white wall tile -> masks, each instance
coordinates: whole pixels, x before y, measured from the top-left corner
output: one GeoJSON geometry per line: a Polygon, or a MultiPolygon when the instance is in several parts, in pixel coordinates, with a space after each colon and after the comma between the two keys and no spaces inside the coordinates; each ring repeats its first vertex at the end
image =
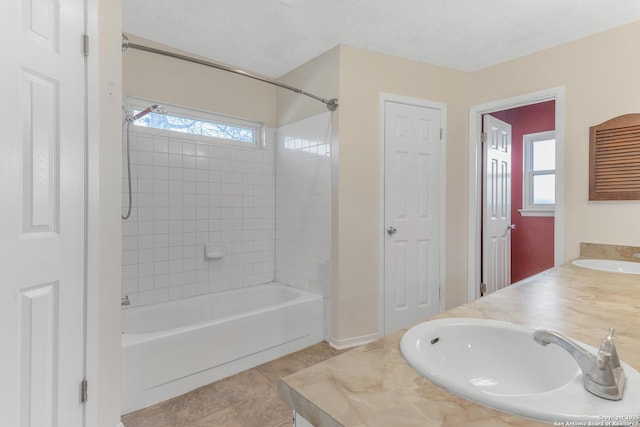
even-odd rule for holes
{"type": "Polygon", "coordinates": [[[169,167],[172,168],[179,169],[181,170],[183,166],[183,159],[181,154],[169,154],[169,167]]]}
{"type": "Polygon", "coordinates": [[[131,299],[132,304],[142,305],[146,305],[154,303],[154,291],[143,291],[145,292],[140,292],[136,293],[137,297],[135,300],[131,299]]]}
{"type": "Polygon", "coordinates": [[[179,287],[173,287],[168,289],[168,297],[171,301],[172,300],[178,299],[183,297],[182,291],[182,287],[181,286],[179,287]]]}
{"type": "Polygon", "coordinates": [[[178,154],[182,154],[182,141],[174,139],[170,139],[168,144],[169,152],[169,153],[178,154]]]}
{"type": "Polygon", "coordinates": [[[196,152],[195,147],[195,143],[187,142],[183,142],[182,154],[186,156],[195,156],[196,152]]]}
{"type": "Polygon", "coordinates": [[[154,278],[153,283],[155,289],[167,288],[168,286],[168,274],[155,274],[153,280],[154,278]]]}
{"type": "MultiPolygon", "coordinates": [[[[140,151],[138,152],[137,153],[137,164],[140,165],[151,165],[151,167],[154,163],[154,153],[151,151],[140,151]]],[[[134,160],[133,157],[132,155],[131,162],[135,161],[134,160]]]]}
{"type": "Polygon", "coordinates": [[[138,292],[138,279],[123,279],[122,282],[122,293],[126,295],[127,295],[138,292]]]}
{"type": "Polygon", "coordinates": [[[168,139],[166,138],[161,138],[157,137],[155,138],[154,139],[154,151],[157,152],[163,153],[167,153],[169,152],[168,147],[168,139]]]}
{"type": "Polygon", "coordinates": [[[158,303],[160,302],[167,301],[168,299],[168,290],[166,289],[155,289],[153,293],[154,303],[158,303]]]}
{"type": "Polygon", "coordinates": [[[143,263],[148,263],[153,262],[153,249],[141,249],[137,251],[138,253],[137,262],[142,264],[143,263]]]}
{"type": "Polygon", "coordinates": [[[154,288],[154,277],[152,276],[148,276],[150,277],[146,277],[138,279],[137,290],[138,292],[145,291],[153,290],[154,288]]]}
{"type": "Polygon", "coordinates": [[[148,136],[138,136],[136,139],[137,143],[136,144],[136,149],[140,151],[145,151],[152,152],[154,149],[154,145],[153,138],[148,136]]]}
{"type": "Polygon", "coordinates": [[[138,266],[138,277],[146,277],[153,276],[153,262],[146,262],[144,263],[139,263],[138,266]]]}
{"type": "MultiPolygon", "coordinates": [[[[330,171],[330,113],[324,113],[277,129],[277,139],[275,169],[276,194],[275,203],[275,271],[276,280],[289,285],[308,290],[330,297],[330,276],[331,194],[330,171]]],[[[265,165],[267,169],[274,165],[265,165]]],[[[268,198],[265,203],[270,203],[268,198]]]]}
{"type": "Polygon", "coordinates": [[[195,169],[196,167],[196,158],[195,156],[191,156],[183,155],[182,162],[183,168],[188,169],[186,168],[195,169]]]}
{"type": "MultiPolygon", "coordinates": [[[[134,305],[147,304],[252,285],[273,280],[275,276],[275,205],[274,148],[258,149],[225,143],[212,142],[202,143],[154,135],[144,130],[131,130],[132,149],[133,207],[132,220],[123,222],[122,232],[123,238],[123,293],[127,294],[134,305]],[[226,256],[219,260],[205,260],[203,247],[207,243],[223,243],[226,256]]],[[[127,205],[127,185],[123,185],[123,205],[127,205]]]]}

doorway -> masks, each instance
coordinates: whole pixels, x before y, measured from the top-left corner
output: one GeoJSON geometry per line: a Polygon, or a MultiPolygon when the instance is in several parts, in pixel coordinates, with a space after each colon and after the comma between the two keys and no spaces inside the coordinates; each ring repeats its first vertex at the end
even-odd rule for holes
{"type": "Polygon", "coordinates": [[[515,283],[554,266],[554,205],[545,203],[549,197],[553,199],[553,187],[555,164],[555,151],[553,147],[555,139],[555,99],[537,103],[491,113],[491,115],[511,125],[512,138],[511,189],[511,212],[510,223],[512,227],[508,234],[511,238],[510,245],[511,263],[508,284],[515,283]]]}
{"type": "MultiPolygon", "coordinates": [[[[528,106],[534,110],[545,103],[555,103],[553,115],[556,142],[555,149],[556,166],[555,177],[555,193],[556,199],[552,233],[553,247],[552,265],[557,265],[563,261],[564,257],[563,239],[564,233],[563,221],[564,215],[563,179],[564,127],[564,88],[560,87],[470,107],[469,138],[470,149],[469,166],[469,201],[468,236],[469,240],[468,253],[468,302],[481,296],[481,285],[483,277],[483,245],[482,224],[483,194],[482,184],[483,162],[481,137],[483,116],[489,114],[504,119],[510,115],[506,112],[522,109],[528,106]]],[[[515,282],[531,275],[531,268],[517,269],[511,276],[515,282]]],[[[522,226],[519,231],[516,223],[515,230],[510,230],[517,241],[527,237],[522,226]]],[[[514,142],[521,144],[522,132],[514,135],[514,142]]],[[[525,215],[517,209],[514,219],[525,215]]],[[[514,191],[514,196],[519,202],[521,198],[520,193],[514,191]]],[[[522,185],[518,179],[514,185],[522,185]]],[[[522,257],[521,251],[516,256],[522,257]]],[[[515,158],[523,154],[516,154],[515,158]]]]}

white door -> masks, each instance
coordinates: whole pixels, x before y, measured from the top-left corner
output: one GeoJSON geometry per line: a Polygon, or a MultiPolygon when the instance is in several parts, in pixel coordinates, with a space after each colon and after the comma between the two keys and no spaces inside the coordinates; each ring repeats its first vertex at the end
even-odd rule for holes
{"type": "Polygon", "coordinates": [[[483,152],[483,240],[482,256],[483,264],[482,282],[486,285],[483,294],[491,293],[510,284],[511,231],[513,226],[511,224],[511,125],[487,114],[483,118],[484,135],[483,152]]]}
{"type": "Polygon", "coordinates": [[[3,2],[0,18],[0,37],[3,41],[0,68],[0,128],[3,134],[0,148],[0,323],[0,425],[11,427],[74,427],[84,425],[80,389],[84,368],[84,231],[85,75],[81,41],[84,28],[84,0],[13,0],[3,2]]]}
{"type": "Polygon", "coordinates": [[[386,101],[385,105],[384,144],[384,213],[385,217],[384,280],[385,334],[410,326],[439,312],[440,270],[440,222],[441,136],[441,110],[386,101]]]}

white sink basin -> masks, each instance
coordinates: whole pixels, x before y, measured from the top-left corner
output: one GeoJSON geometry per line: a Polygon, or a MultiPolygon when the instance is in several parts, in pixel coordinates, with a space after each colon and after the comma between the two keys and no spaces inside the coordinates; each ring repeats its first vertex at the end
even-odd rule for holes
{"type": "Polygon", "coordinates": [[[579,259],[572,262],[576,265],[587,268],[612,272],[632,274],[640,274],[640,262],[636,262],[601,259],[579,259]]]}
{"type": "MultiPolygon", "coordinates": [[[[411,367],[431,382],[464,398],[489,407],[525,417],[548,422],[603,422],[605,417],[615,417],[628,416],[640,421],[640,374],[622,361],[627,380],[624,398],[618,401],[606,400],[593,395],[584,388],[581,371],[574,359],[564,350],[556,345],[541,346],[533,338],[534,329],[524,326],[495,320],[450,318],[434,320],[417,325],[406,332],[401,341],[401,352],[411,367]]],[[[595,348],[573,341],[595,354],[595,348]]]]}

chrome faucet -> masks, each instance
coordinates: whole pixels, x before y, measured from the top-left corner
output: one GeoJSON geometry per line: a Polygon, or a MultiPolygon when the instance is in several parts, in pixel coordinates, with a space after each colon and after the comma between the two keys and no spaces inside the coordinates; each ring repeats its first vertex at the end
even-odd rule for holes
{"type": "Polygon", "coordinates": [[[131,303],[129,299],[128,295],[124,295],[126,296],[121,297],[121,306],[129,306],[131,303]]]}
{"type": "Polygon", "coordinates": [[[569,339],[555,332],[547,330],[536,330],[533,335],[535,341],[545,346],[549,344],[557,344],[568,352],[575,359],[583,373],[583,383],[587,391],[599,397],[611,400],[621,400],[625,384],[625,375],[620,363],[616,348],[613,342],[614,329],[610,328],[607,335],[602,341],[597,355],[592,354],[569,339]]]}

